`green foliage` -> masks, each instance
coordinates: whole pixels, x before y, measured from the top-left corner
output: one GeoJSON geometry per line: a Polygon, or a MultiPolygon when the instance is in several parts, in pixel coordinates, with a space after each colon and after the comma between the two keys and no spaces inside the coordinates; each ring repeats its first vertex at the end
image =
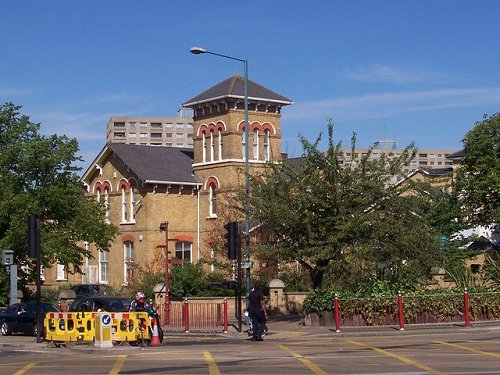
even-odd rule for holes
{"type": "MultiPolygon", "coordinates": [[[[48,266],[58,262],[67,266],[72,265],[75,271],[79,271],[85,252],[78,244],[82,241],[93,242],[105,248],[117,232],[117,228],[106,223],[103,207],[91,200],[86,199],[79,181],[78,170],[74,163],[81,160],[76,154],[78,150],[77,140],[58,135],[44,136],[39,133],[40,125],[30,121],[28,116],[19,114],[20,107],[10,103],[0,105],[0,248],[13,250],[16,264],[21,265],[30,265],[27,256],[27,224],[26,219],[29,214],[38,214],[41,222],[41,250],[42,264],[48,266]]],[[[30,272],[24,275],[20,274],[22,285],[30,280],[34,273],[30,272]]]]}
{"type": "Polygon", "coordinates": [[[172,297],[178,298],[194,296],[198,294],[206,286],[205,273],[200,264],[184,263],[181,265],[174,265],[171,269],[169,280],[169,285],[172,297]]]}
{"type": "Polygon", "coordinates": [[[142,291],[145,295],[147,299],[155,299],[154,289],[155,285],[160,284],[165,284],[165,273],[161,272],[154,273],[148,272],[144,270],[141,270],[139,280],[136,285],[137,291],[142,291]]]}
{"type": "Polygon", "coordinates": [[[468,132],[463,140],[464,148],[464,155],[457,179],[457,184],[462,192],[465,205],[470,211],[472,220],[478,224],[489,225],[495,223],[500,223],[500,112],[489,117],[485,116],[483,121],[476,123],[474,128],[468,132]]]}
{"type": "Polygon", "coordinates": [[[497,260],[496,260],[491,256],[486,256],[485,263],[483,270],[488,280],[492,285],[493,289],[498,290],[500,290],[500,263],[497,258],[497,260]]]}
{"type": "Polygon", "coordinates": [[[314,313],[321,314],[329,310],[333,310],[333,301],[335,294],[333,290],[321,289],[315,289],[308,294],[303,303],[303,309],[305,313],[314,313]]]}
{"type": "Polygon", "coordinates": [[[370,153],[360,157],[355,151],[356,136],[352,140],[352,163],[345,165],[340,143],[335,144],[333,140],[333,122],[328,123],[328,148],[326,152],[318,151],[321,135],[314,144],[301,137],[304,150],[300,166],[286,160],[281,163],[270,164],[265,174],[252,179],[252,214],[255,219],[264,223],[269,234],[263,238],[267,248],[278,256],[281,261],[298,261],[308,273],[314,289],[322,287],[324,276],[332,272],[352,285],[367,280],[385,280],[392,284],[409,285],[423,281],[429,277],[431,268],[441,260],[440,231],[432,227],[434,192],[427,184],[405,183],[395,185],[393,180],[402,178],[404,167],[408,166],[417,150],[411,145],[398,157],[383,156],[376,160],[370,160],[370,153]],[[417,193],[404,194],[409,191],[417,193]]]}
{"type": "MultiPolygon", "coordinates": [[[[431,319],[437,322],[463,321],[464,289],[440,290],[430,290],[409,292],[403,294],[405,323],[417,323],[431,319]]],[[[340,293],[339,301],[342,319],[352,318],[362,322],[361,324],[372,325],[397,324],[399,316],[398,309],[397,294],[383,296],[363,295],[361,291],[357,293],[340,293]]],[[[484,319],[491,320],[500,319],[500,299],[498,293],[477,291],[473,293],[469,292],[470,319],[474,321],[484,319]]],[[[315,313],[321,316],[332,313],[335,294],[332,290],[317,290],[311,292],[303,303],[304,313],[309,314],[315,313]]]]}

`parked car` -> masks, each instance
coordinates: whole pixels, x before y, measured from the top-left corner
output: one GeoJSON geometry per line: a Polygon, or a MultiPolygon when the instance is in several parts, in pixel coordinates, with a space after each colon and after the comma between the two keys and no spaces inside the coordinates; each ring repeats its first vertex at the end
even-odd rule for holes
{"type": "Polygon", "coordinates": [[[95,312],[99,311],[116,312],[125,312],[129,310],[130,299],[123,297],[116,297],[96,296],[94,297],[78,298],[73,301],[69,308],[69,311],[76,312],[89,312],[93,311],[95,312]]]}
{"type": "MultiPolygon", "coordinates": [[[[37,334],[37,302],[23,302],[14,304],[9,307],[4,311],[0,313],[0,331],[3,336],[11,335],[13,333],[23,332],[23,333],[36,336],[37,334]]],[[[42,302],[41,307],[42,325],[47,312],[57,312],[59,311],[53,304],[42,302]]]]}
{"type": "Polygon", "coordinates": [[[75,285],[70,288],[75,292],[76,298],[81,298],[98,296],[102,296],[107,294],[109,286],[98,284],[81,284],[79,285],[75,285]]]}

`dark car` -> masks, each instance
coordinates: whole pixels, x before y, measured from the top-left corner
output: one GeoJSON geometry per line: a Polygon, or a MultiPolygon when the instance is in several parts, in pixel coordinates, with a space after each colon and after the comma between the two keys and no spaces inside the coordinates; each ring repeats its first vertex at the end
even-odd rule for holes
{"type": "Polygon", "coordinates": [[[98,296],[106,295],[108,291],[109,287],[107,285],[95,284],[81,284],[79,285],[75,285],[70,288],[75,292],[76,298],[81,299],[79,298],[84,298],[98,296]]]}
{"type": "MultiPolygon", "coordinates": [[[[0,331],[3,336],[11,335],[13,333],[23,332],[23,333],[36,336],[37,332],[36,324],[37,320],[37,306],[36,302],[24,302],[13,304],[4,311],[0,313],[0,331]]],[[[51,312],[58,312],[59,310],[53,305],[49,303],[41,303],[41,310],[42,324],[46,313],[51,312]]]]}
{"type": "Polygon", "coordinates": [[[79,298],[77,297],[69,307],[69,311],[76,312],[95,312],[99,311],[116,312],[128,312],[131,299],[123,297],[101,297],[97,296],[95,297],[79,298]]]}

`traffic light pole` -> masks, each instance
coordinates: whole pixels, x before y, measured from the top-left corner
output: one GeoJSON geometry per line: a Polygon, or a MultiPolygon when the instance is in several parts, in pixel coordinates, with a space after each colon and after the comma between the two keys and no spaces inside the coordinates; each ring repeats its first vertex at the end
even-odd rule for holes
{"type": "Polygon", "coordinates": [[[242,311],[241,300],[242,278],[242,271],[241,262],[242,258],[241,249],[241,245],[239,249],[237,252],[237,281],[236,304],[236,310],[238,325],[238,332],[242,332],[242,311]]]}

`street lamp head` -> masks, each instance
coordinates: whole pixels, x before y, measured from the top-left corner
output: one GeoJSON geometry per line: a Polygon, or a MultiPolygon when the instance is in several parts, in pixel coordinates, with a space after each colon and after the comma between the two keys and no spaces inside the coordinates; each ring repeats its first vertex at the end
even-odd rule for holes
{"type": "Polygon", "coordinates": [[[190,50],[191,53],[198,55],[198,54],[202,54],[207,52],[206,50],[200,47],[192,47],[190,50]]]}
{"type": "Polygon", "coordinates": [[[160,231],[166,231],[167,226],[168,222],[163,222],[161,223],[160,224],[160,228],[159,226],[160,231]]]}

